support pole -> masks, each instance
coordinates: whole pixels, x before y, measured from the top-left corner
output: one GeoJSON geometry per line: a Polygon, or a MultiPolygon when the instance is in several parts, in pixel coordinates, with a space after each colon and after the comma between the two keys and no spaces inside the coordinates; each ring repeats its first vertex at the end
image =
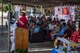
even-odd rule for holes
{"type": "Polygon", "coordinates": [[[10,20],[11,14],[10,16],[11,12],[11,0],[8,0],[9,10],[8,22],[8,53],[12,53],[10,51],[10,20]]]}
{"type": "Polygon", "coordinates": [[[2,29],[2,37],[3,35],[3,0],[2,1],[2,19],[1,23],[2,29]]]}

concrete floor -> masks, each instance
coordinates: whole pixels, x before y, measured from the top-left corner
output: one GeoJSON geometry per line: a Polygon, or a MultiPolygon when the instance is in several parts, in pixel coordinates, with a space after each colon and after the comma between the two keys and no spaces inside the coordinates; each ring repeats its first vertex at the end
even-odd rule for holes
{"type": "MultiPolygon", "coordinates": [[[[53,47],[53,43],[51,42],[45,42],[41,43],[29,43],[28,53],[51,53],[51,51],[53,47]]],[[[72,51],[68,53],[80,53],[80,51],[74,50],[76,51],[72,51]]]]}
{"type": "Polygon", "coordinates": [[[7,29],[4,25],[3,29],[4,27],[3,32],[3,36],[2,33],[2,29],[0,25],[0,53],[6,53],[8,50],[8,36],[7,29]]]}
{"type": "Polygon", "coordinates": [[[29,43],[29,45],[28,52],[31,53],[50,53],[51,49],[52,51],[52,47],[53,47],[51,42],[44,42],[42,43],[29,43]]]}

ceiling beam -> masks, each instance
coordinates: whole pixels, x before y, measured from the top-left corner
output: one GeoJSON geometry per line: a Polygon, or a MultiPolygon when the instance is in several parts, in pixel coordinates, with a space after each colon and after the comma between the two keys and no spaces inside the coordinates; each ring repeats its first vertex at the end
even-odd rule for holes
{"type": "MultiPolygon", "coordinates": [[[[40,6],[40,5],[45,6],[49,6],[56,5],[54,6],[59,5],[64,4],[62,5],[70,4],[74,4],[74,3],[78,4],[80,1],[80,0],[11,0],[13,4],[19,4],[32,5],[36,5],[40,6]]],[[[5,0],[3,1],[7,1],[9,0],[5,0]]]]}

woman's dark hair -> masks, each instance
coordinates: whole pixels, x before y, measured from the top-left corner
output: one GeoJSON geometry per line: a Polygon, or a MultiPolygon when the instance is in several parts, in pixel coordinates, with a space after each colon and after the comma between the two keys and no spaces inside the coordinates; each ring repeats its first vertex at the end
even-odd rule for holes
{"type": "Polygon", "coordinates": [[[66,23],[63,23],[63,26],[66,26],[66,23]]]}
{"type": "Polygon", "coordinates": [[[71,24],[67,24],[67,26],[71,28],[71,24]]]}

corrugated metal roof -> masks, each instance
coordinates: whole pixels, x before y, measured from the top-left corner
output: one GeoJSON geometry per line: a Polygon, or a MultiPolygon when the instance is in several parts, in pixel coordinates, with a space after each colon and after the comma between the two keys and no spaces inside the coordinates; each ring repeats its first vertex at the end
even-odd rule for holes
{"type": "MultiPolygon", "coordinates": [[[[65,3],[63,4],[70,3],[68,4],[76,3],[80,3],[80,0],[9,0],[11,1],[12,1],[13,4],[19,4],[32,5],[51,5],[54,4],[52,5],[57,4],[59,5],[59,3],[65,3]]],[[[7,2],[8,0],[4,0],[4,2],[7,2]]]]}

